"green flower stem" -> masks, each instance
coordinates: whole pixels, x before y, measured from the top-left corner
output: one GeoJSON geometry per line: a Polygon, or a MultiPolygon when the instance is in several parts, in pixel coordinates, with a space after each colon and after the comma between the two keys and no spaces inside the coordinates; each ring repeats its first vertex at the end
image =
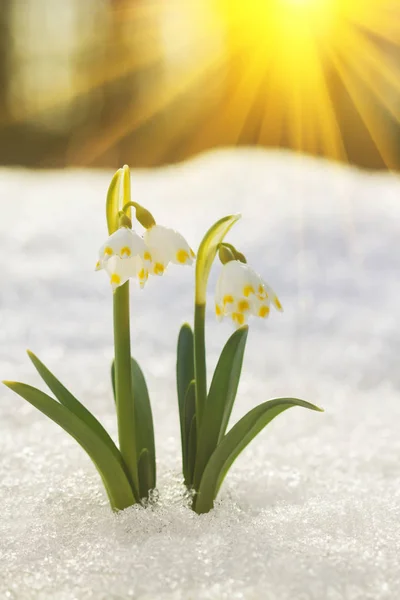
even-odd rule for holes
{"type": "Polygon", "coordinates": [[[129,304],[129,282],[127,282],[116,289],[113,297],[114,309],[114,334],[115,356],[115,383],[116,405],[118,425],[118,431],[120,450],[134,487],[139,490],[136,446],[134,398],[132,389],[131,370],[130,327],[129,304]]]}
{"type": "Polygon", "coordinates": [[[196,408],[197,428],[199,429],[207,397],[206,361],[205,348],[205,303],[199,304],[196,302],[195,306],[194,323],[194,364],[196,388],[196,408]]]}

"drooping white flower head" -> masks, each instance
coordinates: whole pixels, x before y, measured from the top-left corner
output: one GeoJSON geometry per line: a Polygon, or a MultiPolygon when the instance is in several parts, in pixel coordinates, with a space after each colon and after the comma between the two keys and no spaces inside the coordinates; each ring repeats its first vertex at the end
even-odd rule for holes
{"type": "Polygon", "coordinates": [[[230,316],[235,325],[238,327],[245,324],[249,315],[252,315],[264,318],[268,317],[270,310],[270,304],[273,304],[277,310],[282,311],[282,307],[276,295],[270,286],[251,268],[248,265],[237,260],[233,260],[223,264],[216,288],[216,303],[215,308],[217,317],[220,321],[226,316],[230,316]]]}
{"type": "Polygon", "coordinates": [[[111,284],[114,290],[120,285],[124,283],[131,277],[138,277],[141,287],[143,287],[148,277],[148,271],[145,264],[144,256],[146,252],[146,246],[142,238],[128,227],[121,227],[112,234],[99,250],[99,258],[96,266],[96,270],[105,269],[109,275],[111,284]]]}
{"type": "Polygon", "coordinates": [[[170,262],[182,265],[191,265],[195,256],[195,254],[181,234],[172,229],[158,225],[154,225],[144,231],[144,241],[147,247],[144,256],[145,263],[149,273],[156,275],[162,275],[170,262]]]}

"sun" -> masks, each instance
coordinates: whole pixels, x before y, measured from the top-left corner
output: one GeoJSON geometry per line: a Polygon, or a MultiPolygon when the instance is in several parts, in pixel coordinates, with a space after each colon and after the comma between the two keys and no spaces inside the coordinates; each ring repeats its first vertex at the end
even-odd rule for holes
{"type": "Polygon", "coordinates": [[[321,154],[339,160],[346,160],[347,156],[332,90],[335,85],[343,87],[386,165],[391,168],[399,164],[391,135],[382,124],[379,114],[386,110],[396,124],[400,123],[400,108],[396,101],[400,92],[400,66],[387,60],[388,47],[398,52],[400,44],[400,13],[393,0],[252,0],[248,1],[218,0],[216,5],[221,21],[225,25],[227,57],[235,64],[236,76],[222,114],[211,120],[198,137],[197,144],[212,145],[217,136],[224,136],[228,143],[238,143],[251,120],[257,120],[257,140],[259,144],[287,145],[298,150],[321,154]]]}

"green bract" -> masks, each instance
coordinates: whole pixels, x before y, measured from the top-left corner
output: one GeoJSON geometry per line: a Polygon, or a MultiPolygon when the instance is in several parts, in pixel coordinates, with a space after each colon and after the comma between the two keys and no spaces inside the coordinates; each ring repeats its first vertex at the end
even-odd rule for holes
{"type": "Polygon", "coordinates": [[[195,303],[200,305],[206,303],[206,292],[209,273],[220,244],[232,226],[241,218],[240,214],[225,217],[216,222],[209,230],[204,237],[200,245],[197,256],[196,269],[195,303]]]}
{"type": "Polygon", "coordinates": [[[246,415],[227,433],[226,432],[238,388],[248,330],[248,326],[242,326],[233,333],[223,349],[215,370],[209,390],[207,390],[206,373],[205,326],[205,309],[208,278],[213,262],[218,251],[223,265],[234,259],[246,264],[246,258],[231,245],[223,241],[230,228],[241,216],[235,215],[220,219],[206,234],[201,243],[197,256],[194,325],[193,333],[188,324],[183,325],[178,339],[177,358],[177,383],[182,445],[182,461],[185,486],[194,491],[192,507],[198,514],[207,512],[213,508],[215,498],[226,474],[237,456],[257,434],[276,416],[288,408],[298,406],[318,411],[322,410],[307,402],[293,398],[282,398],[268,401],[256,407],[246,415]]]}

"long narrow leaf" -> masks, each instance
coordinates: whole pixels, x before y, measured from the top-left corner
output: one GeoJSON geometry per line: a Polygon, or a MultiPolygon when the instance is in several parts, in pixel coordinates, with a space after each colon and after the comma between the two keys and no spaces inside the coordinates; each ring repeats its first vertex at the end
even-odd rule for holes
{"type": "Polygon", "coordinates": [[[224,478],[235,459],[260,431],[279,414],[291,407],[298,406],[322,412],[317,406],[302,400],[294,398],[281,398],[268,401],[254,408],[248,413],[227,433],[211,456],[204,471],[195,501],[195,509],[198,514],[207,512],[213,508],[213,503],[224,478]]]}
{"type": "Polygon", "coordinates": [[[111,505],[115,509],[123,509],[134,504],[138,497],[138,493],[132,489],[124,469],[109,448],[98,435],[94,433],[90,427],[67,408],[36,388],[22,383],[8,381],[3,383],[59,425],[77,441],[87,453],[95,465],[103,480],[111,505]]]}
{"type": "Polygon", "coordinates": [[[188,389],[191,382],[194,378],[194,360],[193,337],[193,333],[189,324],[185,323],[181,328],[178,339],[177,352],[177,360],[176,369],[178,402],[180,423],[183,471],[185,471],[187,442],[185,444],[185,400],[188,389]]]}
{"type": "MultiPolygon", "coordinates": [[[[149,456],[149,462],[151,470],[151,477],[148,479],[151,484],[150,489],[154,489],[156,485],[156,461],[153,420],[151,406],[146,382],[143,374],[137,362],[132,356],[131,360],[132,380],[132,389],[134,400],[135,412],[135,416],[137,427],[135,443],[139,464],[140,456],[144,448],[147,449],[149,456]]],[[[113,360],[111,368],[111,375],[112,385],[115,401],[115,366],[113,360]]]]}
{"type": "Polygon", "coordinates": [[[198,489],[204,469],[210,457],[225,433],[236,395],[240,377],[248,330],[246,326],[235,331],[228,340],[222,351],[213,376],[202,419],[198,441],[194,480],[194,488],[198,489]]]}
{"type": "Polygon", "coordinates": [[[196,456],[197,436],[197,432],[196,415],[194,415],[191,424],[189,432],[188,444],[187,455],[187,480],[186,484],[190,488],[193,481],[195,462],[196,456]]]}
{"type": "Polygon", "coordinates": [[[156,485],[156,458],[154,436],[154,430],[152,413],[148,390],[144,376],[138,364],[133,357],[131,359],[132,387],[134,400],[136,427],[136,444],[137,454],[139,458],[145,448],[148,453],[148,461],[150,474],[147,482],[149,486],[147,490],[154,489],[156,485]]]}
{"type": "MultiPolygon", "coordinates": [[[[245,349],[248,333],[248,327],[245,326],[233,333],[223,351],[224,355],[220,357],[224,363],[220,377],[223,383],[224,377],[228,376],[226,392],[225,406],[223,412],[218,440],[220,442],[226,432],[233,407],[235,401],[241,373],[245,349]],[[225,365],[228,371],[226,374],[225,365]]],[[[213,383],[212,381],[210,392],[210,407],[214,399],[213,383]]],[[[219,382],[216,380],[216,395],[218,395],[219,386],[219,382]]],[[[219,378],[219,375],[216,371],[215,376],[219,378]]]]}
{"type": "Polygon", "coordinates": [[[153,478],[153,471],[152,466],[150,462],[150,456],[147,448],[143,448],[139,456],[138,464],[139,486],[140,499],[148,497],[149,490],[154,489],[153,478]]]}
{"type": "Polygon", "coordinates": [[[79,402],[69,391],[30,350],[27,350],[28,355],[39,374],[61,404],[65,406],[70,410],[98,435],[113,453],[117,460],[122,463],[122,458],[120,453],[114,442],[107,432],[101,424],[84,405],[79,402]]]}
{"type": "MultiPolygon", "coordinates": [[[[196,403],[195,390],[195,380],[192,380],[187,390],[184,403],[184,419],[183,432],[184,436],[183,445],[184,450],[182,460],[183,458],[183,472],[185,484],[189,487],[193,484],[193,471],[195,456],[191,459],[193,464],[192,463],[189,469],[189,459],[188,455],[189,451],[190,435],[192,425],[195,414],[196,403]]],[[[194,452],[196,452],[196,447],[194,447],[194,452]]]]}
{"type": "Polygon", "coordinates": [[[116,393],[115,374],[115,360],[113,360],[111,366],[111,378],[113,395],[114,401],[116,405],[116,393]]]}

